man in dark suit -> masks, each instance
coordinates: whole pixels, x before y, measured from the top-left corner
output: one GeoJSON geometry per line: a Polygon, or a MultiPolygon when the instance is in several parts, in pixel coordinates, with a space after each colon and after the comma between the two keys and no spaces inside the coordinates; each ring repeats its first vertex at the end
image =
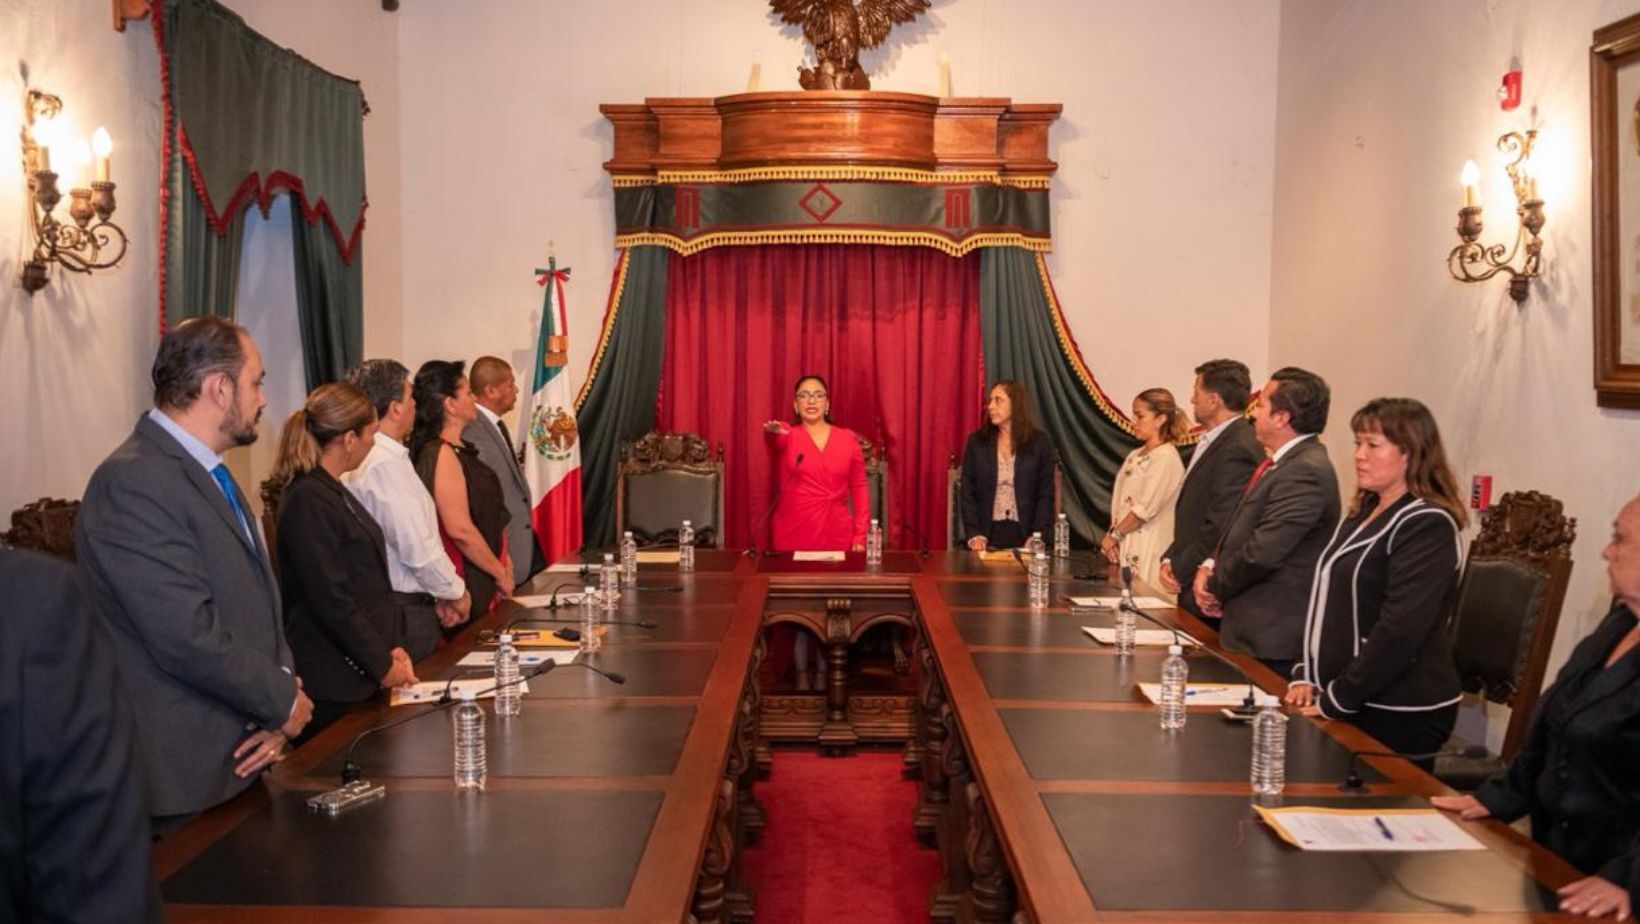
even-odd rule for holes
{"type": "Polygon", "coordinates": [[[1336,475],[1318,435],[1325,429],[1330,403],[1329,387],[1319,376],[1293,366],[1273,372],[1254,409],[1253,426],[1258,440],[1272,455],[1254,470],[1213,556],[1197,567],[1193,593],[1204,614],[1221,617],[1220,638],[1226,649],[1253,654],[1285,677],[1301,654],[1304,619],[1316,561],[1331,537],[1341,511],[1336,475]]]}
{"type": "Polygon", "coordinates": [[[158,897],[150,872],[150,829],[140,787],[132,776],[134,719],[118,683],[109,643],[73,570],[67,564],[32,553],[0,549],[0,598],[23,604],[0,608],[0,758],[0,921],[40,921],[115,924],[160,920],[158,897]]]}
{"type": "Polygon", "coordinates": [[[253,442],[263,405],[263,362],[244,328],[216,317],[188,320],[163,337],[152,370],[155,408],[138,420],[134,433],[101,464],[89,482],[76,523],[76,550],[102,618],[113,639],[123,685],[137,717],[137,763],[156,833],[164,833],[249,786],[257,774],[282,758],[283,745],[308,722],[312,705],[292,671],[292,657],[284,636],[278,586],[247,501],[220,457],[223,451],[253,442]]]}
{"type": "Polygon", "coordinates": [[[1198,366],[1191,396],[1193,417],[1205,430],[1193,451],[1176,504],[1173,543],[1163,552],[1160,582],[1165,590],[1179,595],[1179,606],[1199,617],[1203,615],[1193,595],[1193,577],[1200,564],[1211,554],[1255,467],[1264,459],[1264,451],[1244,414],[1251,391],[1250,373],[1244,364],[1230,359],[1215,359],[1198,366]],[[1178,575],[1186,578],[1181,587],[1178,575]]]}
{"type": "Polygon", "coordinates": [[[522,585],[546,565],[533,528],[530,489],[520,464],[512,435],[501,418],[517,405],[519,390],[514,372],[508,363],[494,356],[483,356],[474,361],[470,370],[469,383],[479,408],[479,415],[463,429],[463,440],[476,447],[480,459],[494,470],[499,478],[510,517],[507,527],[507,551],[512,563],[515,586],[522,585]]]}

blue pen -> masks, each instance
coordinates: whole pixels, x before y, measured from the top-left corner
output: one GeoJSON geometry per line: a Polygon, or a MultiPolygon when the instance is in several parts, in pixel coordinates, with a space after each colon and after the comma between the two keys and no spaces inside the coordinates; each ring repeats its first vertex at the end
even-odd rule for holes
{"type": "Polygon", "coordinates": [[[1187,689],[1185,696],[1192,696],[1200,694],[1219,693],[1225,692],[1229,689],[1226,687],[1210,687],[1208,688],[1187,689]]]}
{"type": "Polygon", "coordinates": [[[1382,818],[1374,815],[1373,820],[1383,835],[1386,840],[1395,840],[1394,836],[1387,825],[1382,818]]]}

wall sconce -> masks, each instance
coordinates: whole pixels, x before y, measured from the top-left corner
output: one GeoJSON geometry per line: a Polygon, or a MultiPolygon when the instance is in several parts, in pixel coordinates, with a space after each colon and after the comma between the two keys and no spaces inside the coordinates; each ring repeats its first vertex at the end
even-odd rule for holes
{"type": "Polygon", "coordinates": [[[55,121],[63,106],[60,97],[32,89],[27,93],[22,141],[24,171],[28,179],[29,210],[34,239],[33,255],[22,264],[21,285],[30,295],[47,285],[49,266],[54,263],[70,272],[87,273],[116,266],[126,253],[128,240],[124,231],[109,220],[116,207],[110,166],[112,142],[105,128],[98,128],[89,146],[84,139],[73,140],[61,137],[55,121]],[[59,174],[53,171],[54,154],[71,187],[68,212],[73,224],[59,222],[53,212],[62,198],[58,186],[59,174]],[[90,166],[95,153],[95,179],[87,186],[74,186],[80,172],[90,166]]]}
{"type": "Polygon", "coordinates": [[[1476,242],[1483,228],[1477,185],[1479,172],[1473,161],[1466,162],[1461,180],[1464,188],[1464,206],[1459,209],[1457,231],[1463,242],[1451,250],[1447,261],[1451,275],[1460,282],[1482,282],[1504,271],[1510,275],[1509,294],[1517,304],[1526,300],[1530,280],[1540,275],[1542,242],[1539,233],[1544,224],[1543,203],[1538,194],[1536,177],[1530,159],[1536,131],[1512,132],[1500,137],[1497,144],[1501,152],[1514,155],[1506,167],[1515,195],[1519,227],[1514,245],[1506,251],[1503,245],[1484,246],[1476,242]],[[1515,258],[1524,251],[1524,258],[1519,269],[1514,268],[1515,258]]]}

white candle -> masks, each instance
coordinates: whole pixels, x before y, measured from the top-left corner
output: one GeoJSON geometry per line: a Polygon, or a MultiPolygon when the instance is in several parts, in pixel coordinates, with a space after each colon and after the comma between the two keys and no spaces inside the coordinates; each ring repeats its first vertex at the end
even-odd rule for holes
{"type": "Polygon", "coordinates": [[[1473,159],[1466,161],[1461,174],[1461,182],[1463,186],[1465,207],[1477,207],[1479,200],[1477,185],[1479,177],[1479,170],[1473,159]]]}
{"type": "Polygon", "coordinates": [[[938,57],[939,79],[939,98],[949,98],[951,94],[951,69],[949,55],[942,51],[938,57]]]}
{"type": "Polygon", "coordinates": [[[109,182],[111,175],[111,157],[112,143],[111,138],[105,127],[99,126],[94,133],[92,141],[92,147],[96,157],[96,179],[100,182],[109,182]]]}

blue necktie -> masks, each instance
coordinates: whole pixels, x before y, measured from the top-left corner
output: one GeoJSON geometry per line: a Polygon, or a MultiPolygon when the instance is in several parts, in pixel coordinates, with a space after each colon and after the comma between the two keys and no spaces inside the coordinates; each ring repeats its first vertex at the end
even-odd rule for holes
{"type": "Polygon", "coordinates": [[[220,463],[210,472],[238,519],[242,529],[249,535],[248,519],[240,503],[232,477],[225,463],[220,463]]]}

